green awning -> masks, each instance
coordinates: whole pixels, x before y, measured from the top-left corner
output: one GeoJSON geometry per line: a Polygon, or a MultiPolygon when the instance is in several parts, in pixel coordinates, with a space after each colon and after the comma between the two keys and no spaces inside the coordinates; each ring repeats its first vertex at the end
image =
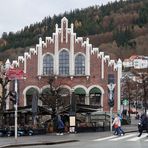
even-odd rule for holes
{"type": "Polygon", "coordinates": [[[76,88],[74,92],[76,92],[74,93],[78,95],[82,94],[86,94],[85,90],[82,88],[76,88]]]}
{"type": "Polygon", "coordinates": [[[26,93],[26,95],[33,95],[35,91],[38,95],[38,93],[37,89],[36,89],[32,87],[33,88],[28,89],[26,93]]]}
{"type": "Polygon", "coordinates": [[[92,94],[99,94],[100,93],[101,95],[101,90],[99,88],[95,87],[91,89],[89,93],[92,94]]]}
{"type": "Polygon", "coordinates": [[[43,88],[42,94],[45,94],[43,93],[51,95],[51,91],[50,88],[45,88],[44,90],[43,88]]]}

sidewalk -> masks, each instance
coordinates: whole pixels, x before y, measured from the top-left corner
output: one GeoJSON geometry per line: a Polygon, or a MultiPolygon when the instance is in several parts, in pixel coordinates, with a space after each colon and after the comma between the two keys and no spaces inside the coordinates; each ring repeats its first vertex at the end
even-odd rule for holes
{"type": "Polygon", "coordinates": [[[131,116],[131,124],[129,125],[123,125],[122,127],[126,133],[131,132],[139,131],[138,130],[138,126],[139,120],[135,119],[135,116],[131,116]]]}
{"type": "MultiPolygon", "coordinates": [[[[18,137],[16,142],[15,137],[0,137],[0,148],[10,148],[23,146],[28,147],[26,146],[37,145],[51,145],[64,143],[71,142],[75,142],[89,140],[97,138],[104,137],[112,135],[112,132],[110,131],[106,131],[104,132],[95,132],[91,133],[89,132],[73,134],[66,134],[62,136],[57,136],[55,133],[43,135],[31,136],[18,137]]],[[[137,128],[138,120],[136,120],[133,118],[131,118],[131,125],[123,125],[122,127],[125,132],[126,133],[133,132],[137,132],[138,130],[137,128]]]]}

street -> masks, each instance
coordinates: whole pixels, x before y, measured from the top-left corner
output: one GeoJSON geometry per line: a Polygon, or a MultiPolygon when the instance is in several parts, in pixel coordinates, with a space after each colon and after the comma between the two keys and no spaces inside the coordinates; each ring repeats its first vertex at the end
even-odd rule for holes
{"type": "MultiPolygon", "coordinates": [[[[113,135],[102,138],[101,137],[97,139],[92,139],[94,138],[93,136],[89,138],[90,137],[83,136],[86,138],[80,138],[80,141],[76,142],[60,144],[50,145],[45,145],[31,146],[27,146],[27,148],[54,148],[52,147],[57,148],[75,148],[85,146],[85,148],[96,148],[100,147],[105,148],[126,148],[126,147],[128,148],[132,146],[132,147],[139,148],[147,148],[148,144],[148,138],[146,133],[144,133],[141,137],[137,137],[137,132],[133,132],[135,133],[129,133],[124,136],[118,137],[113,135]]],[[[22,148],[24,148],[23,146],[22,148]]]]}
{"type": "MultiPolygon", "coordinates": [[[[123,136],[115,136],[108,132],[104,133],[103,132],[101,133],[89,133],[73,134],[69,134],[61,136],[51,135],[41,136],[23,137],[19,137],[18,140],[20,144],[24,142],[24,140],[26,144],[29,143],[30,145],[23,146],[19,145],[16,147],[23,148],[48,148],[52,147],[59,148],[57,147],[64,148],[75,148],[85,146],[85,148],[99,148],[97,147],[110,148],[128,148],[132,146],[132,147],[139,148],[147,148],[148,142],[148,135],[147,133],[143,133],[141,137],[137,137],[138,133],[139,132],[135,132],[127,133],[123,136]],[[38,142],[40,144],[35,144],[38,142]]],[[[14,137],[10,138],[2,138],[1,137],[0,142],[6,141],[4,142],[12,140],[11,141],[11,143],[14,144],[14,137]]]]}

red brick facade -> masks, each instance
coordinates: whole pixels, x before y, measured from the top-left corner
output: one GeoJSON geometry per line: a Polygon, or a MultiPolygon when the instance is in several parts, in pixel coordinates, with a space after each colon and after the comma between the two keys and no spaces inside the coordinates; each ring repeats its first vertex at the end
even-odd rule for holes
{"type": "Polygon", "coordinates": [[[68,21],[65,17],[61,21],[61,29],[56,24],[56,30],[52,37],[47,37],[44,42],[40,37],[39,41],[39,45],[38,43],[35,48],[31,48],[29,52],[24,53],[24,56],[18,57],[18,61],[14,61],[11,65],[23,70],[26,75],[26,79],[19,80],[19,106],[23,106],[27,105],[26,94],[27,90],[32,87],[36,89],[41,93],[44,88],[48,87],[48,80],[49,76],[43,74],[43,62],[44,55],[49,54],[53,55],[54,59],[54,74],[56,83],[60,83],[63,87],[67,88],[71,92],[72,89],[76,90],[75,89],[80,87],[84,89],[86,93],[85,103],[90,104],[89,92],[94,87],[99,89],[101,93],[100,102],[101,106],[103,107],[101,111],[109,111],[108,98],[108,74],[113,74],[115,79],[114,84],[115,82],[114,95],[114,111],[120,110],[120,81],[122,66],[121,68],[120,60],[116,62],[116,61],[110,59],[109,55],[105,56],[103,52],[99,52],[99,48],[93,48],[88,39],[84,42],[82,38],[78,38],[73,31],[73,25],[71,25],[71,28],[68,28],[68,21]],[[58,55],[63,49],[68,51],[70,60],[69,61],[70,71],[69,75],[65,76],[60,76],[58,69],[59,64],[58,61],[58,55]],[[74,70],[75,65],[74,61],[75,57],[79,52],[85,56],[85,74],[76,76],[74,70]]]}

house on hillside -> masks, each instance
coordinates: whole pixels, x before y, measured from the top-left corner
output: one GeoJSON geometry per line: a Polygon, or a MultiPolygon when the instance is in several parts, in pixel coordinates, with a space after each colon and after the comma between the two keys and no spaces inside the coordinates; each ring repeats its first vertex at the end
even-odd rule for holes
{"type": "MultiPolygon", "coordinates": [[[[98,48],[93,47],[93,45],[89,43],[89,39],[88,38],[84,41],[82,37],[77,37],[77,35],[74,31],[74,26],[72,23],[69,29],[69,27],[67,18],[62,18],[60,28],[56,23],[55,27],[55,31],[52,35],[52,37],[46,37],[45,41],[42,40],[42,38],[39,38],[39,42],[34,48],[30,48],[29,52],[25,52],[23,56],[18,56],[18,59],[10,63],[9,67],[13,68],[17,68],[23,70],[26,77],[18,82],[19,101],[18,104],[20,106],[27,106],[32,104],[33,91],[35,90],[39,94],[49,89],[49,82],[48,84],[49,77],[53,77],[56,84],[60,84],[63,90],[62,93],[63,98],[68,100],[65,102],[70,102],[70,96],[73,90],[75,94],[75,101],[81,104],[92,105],[98,107],[100,112],[109,112],[110,108],[108,103],[109,97],[109,91],[108,84],[115,84],[113,92],[114,103],[113,112],[120,111],[120,81],[122,74],[122,63],[120,59],[117,61],[110,59],[110,55],[105,55],[104,52],[100,52],[98,48]]],[[[38,99],[38,105],[42,107],[45,103],[38,99]]],[[[9,106],[10,109],[10,105],[6,105],[9,106]]]]}
{"type": "Polygon", "coordinates": [[[148,68],[148,56],[144,56],[135,55],[131,56],[129,59],[125,59],[123,62],[123,66],[126,68],[134,67],[132,68],[137,69],[143,69],[148,68]]]}

